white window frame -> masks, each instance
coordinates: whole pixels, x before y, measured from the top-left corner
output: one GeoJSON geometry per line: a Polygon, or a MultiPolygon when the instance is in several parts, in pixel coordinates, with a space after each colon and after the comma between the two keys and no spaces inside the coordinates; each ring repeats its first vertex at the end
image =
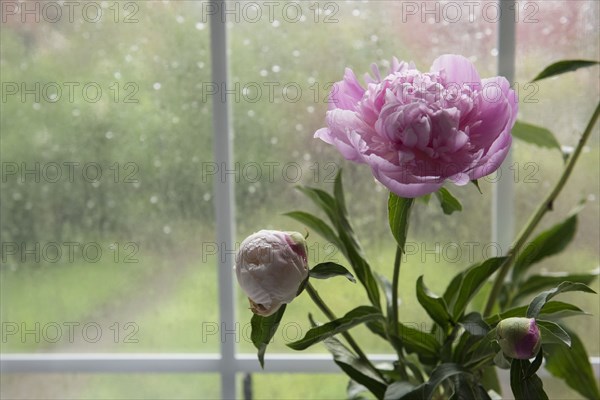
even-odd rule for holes
{"type": "MultiPolygon", "coordinates": [[[[218,259],[219,307],[222,330],[225,334],[221,343],[220,353],[146,353],[142,354],[114,353],[24,353],[0,354],[0,373],[218,373],[221,377],[221,398],[234,399],[237,393],[237,373],[340,373],[330,354],[266,354],[265,370],[261,370],[255,354],[237,353],[235,327],[236,316],[231,253],[218,259]]],[[[510,179],[501,179],[494,187],[492,203],[492,239],[503,249],[509,249],[514,231],[514,182],[510,179]]],[[[233,181],[215,179],[214,192],[216,239],[224,248],[234,248],[235,238],[235,213],[233,181]]],[[[502,11],[498,29],[498,74],[506,77],[511,83],[514,79],[515,59],[515,34],[514,1],[497,0],[502,11]]],[[[229,101],[213,101],[213,147],[215,162],[233,168],[231,106],[229,101]]],[[[222,87],[229,87],[226,23],[217,12],[210,16],[212,71],[213,82],[222,87]]],[[[369,355],[375,363],[395,360],[393,355],[369,355]]],[[[591,357],[595,375],[600,377],[600,357],[591,357]]],[[[499,371],[505,390],[510,391],[507,371],[499,371]]],[[[221,3],[228,0],[211,0],[216,9],[221,9],[221,3]]],[[[510,153],[503,165],[509,165],[512,159],[510,153]]],[[[541,376],[548,376],[547,371],[541,370],[541,376]]]]}

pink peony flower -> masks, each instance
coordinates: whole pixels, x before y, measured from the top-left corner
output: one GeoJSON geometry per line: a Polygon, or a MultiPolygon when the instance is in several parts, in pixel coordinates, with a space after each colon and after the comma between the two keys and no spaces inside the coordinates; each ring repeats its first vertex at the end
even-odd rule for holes
{"type": "Polygon", "coordinates": [[[497,325],[496,338],[503,352],[508,356],[517,359],[529,359],[537,355],[542,343],[541,334],[534,318],[511,317],[503,320],[497,325]]]}
{"type": "Polygon", "coordinates": [[[237,254],[234,269],[240,286],[247,295],[253,312],[259,315],[268,316],[274,313],[284,304],[290,303],[297,295],[301,285],[308,278],[307,246],[304,238],[299,232],[287,232],[267,230],[262,230],[249,236],[243,241],[237,254]]]}
{"type": "Polygon", "coordinates": [[[352,70],[347,68],[343,80],[334,84],[330,97],[330,108],[326,116],[328,127],[317,130],[315,137],[335,146],[347,160],[369,165],[375,178],[397,195],[412,198],[437,191],[447,179],[460,186],[489,174],[498,169],[508,153],[512,141],[510,133],[517,115],[517,99],[507,80],[501,76],[481,80],[472,63],[460,55],[443,55],[434,61],[430,72],[424,73],[417,70],[412,63],[400,62],[394,58],[388,75],[382,78],[376,66],[373,67],[374,78],[366,74],[366,90],[358,81],[352,70]]]}

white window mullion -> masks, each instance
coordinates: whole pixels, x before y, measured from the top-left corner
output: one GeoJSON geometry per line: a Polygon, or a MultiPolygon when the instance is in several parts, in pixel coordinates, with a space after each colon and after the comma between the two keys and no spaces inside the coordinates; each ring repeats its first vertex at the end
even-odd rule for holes
{"type": "MultiPolygon", "coordinates": [[[[512,243],[514,232],[514,183],[508,171],[512,161],[512,149],[507,156],[500,170],[501,176],[493,188],[492,209],[492,242],[498,245],[504,255],[512,243]]],[[[514,82],[515,70],[515,8],[519,6],[514,1],[498,0],[501,14],[498,26],[498,60],[497,65],[498,75],[503,76],[510,82],[514,82]]]]}
{"type": "MultiPolygon", "coordinates": [[[[235,236],[235,207],[233,182],[229,179],[222,179],[216,174],[213,189],[214,193],[216,235],[216,242],[220,250],[217,262],[219,291],[219,302],[221,342],[221,360],[220,364],[221,380],[221,395],[223,399],[234,399],[236,394],[235,363],[235,354],[236,350],[235,341],[236,334],[234,292],[232,267],[235,236]]],[[[232,170],[233,164],[233,131],[231,121],[231,108],[226,96],[223,100],[213,96],[213,141],[214,159],[220,169],[232,170]]],[[[223,9],[225,0],[211,0],[212,5],[217,12],[211,14],[210,19],[212,74],[213,83],[219,88],[228,87],[228,67],[226,22],[219,11],[223,9]]]]}

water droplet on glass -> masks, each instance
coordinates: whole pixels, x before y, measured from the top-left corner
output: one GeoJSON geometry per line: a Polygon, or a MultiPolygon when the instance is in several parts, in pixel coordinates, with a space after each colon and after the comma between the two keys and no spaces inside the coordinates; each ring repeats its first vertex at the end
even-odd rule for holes
{"type": "Polygon", "coordinates": [[[176,19],[177,23],[181,23],[180,24],[184,22],[184,17],[180,15],[179,15],[175,17],[177,18],[176,19]]]}
{"type": "Polygon", "coordinates": [[[205,193],[203,196],[203,200],[207,202],[210,201],[211,198],[211,194],[209,193],[205,193]]]}
{"type": "Polygon", "coordinates": [[[35,109],[36,111],[41,109],[41,107],[40,103],[33,103],[32,108],[33,106],[34,111],[35,109]]]}
{"type": "Polygon", "coordinates": [[[276,73],[280,72],[281,69],[279,65],[273,65],[272,67],[272,71],[276,73]]]}
{"type": "Polygon", "coordinates": [[[263,69],[259,72],[260,76],[265,77],[268,75],[268,71],[264,69],[263,69]]]}
{"type": "Polygon", "coordinates": [[[154,90],[160,90],[161,88],[161,83],[157,82],[156,81],[153,85],[154,90]]]}
{"type": "Polygon", "coordinates": [[[199,22],[195,24],[195,28],[198,30],[204,30],[205,28],[205,24],[201,22],[199,22]]]}
{"type": "Polygon", "coordinates": [[[278,20],[274,20],[272,23],[272,25],[275,29],[276,28],[280,26],[280,22],[278,20]]]}
{"type": "Polygon", "coordinates": [[[153,205],[154,204],[158,203],[158,196],[154,195],[150,197],[150,201],[153,205]]]}
{"type": "Polygon", "coordinates": [[[171,231],[171,227],[167,225],[166,224],[163,228],[163,232],[168,235],[169,234],[170,234],[172,230],[171,231]]]}
{"type": "Polygon", "coordinates": [[[303,129],[303,125],[299,123],[300,124],[296,124],[295,127],[295,129],[298,131],[302,131],[303,129]]]}
{"type": "Polygon", "coordinates": [[[13,198],[13,200],[18,201],[22,199],[22,195],[18,192],[14,192],[12,196],[13,198]]]}
{"type": "Polygon", "coordinates": [[[131,62],[133,59],[133,57],[129,54],[128,53],[125,57],[125,61],[127,62],[131,62]]]}
{"type": "Polygon", "coordinates": [[[72,111],[72,115],[76,117],[80,116],[81,113],[79,109],[75,109],[72,111]]]}
{"type": "Polygon", "coordinates": [[[298,50],[294,50],[293,52],[292,50],[292,55],[295,57],[299,57],[300,55],[300,51],[298,50]]]}
{"type": "Polygon", "coordinates": [[[361,12],[359,11],[361,10],[355,9],[352,11],[352,15],[356,17],[360,16],[361,12]]]}
{"type": "Polygon", "coordinates": [[[91,209],[94,208],[95,204],[93,200],[88,200],[86,204],[87,208],[91,209]]]}
{"type": "Polygon", "coordinates": [[[310,153],[306,153],[303,155],[303,159],[306,161],[310,161],[311,159],[311,155],[310,153]]]}
{"type": "Polygon", "coordinates": [[[499,53],[498,49],[494,48],[490,51],[490,53],[493,57],[497,57],[499,53]]]}
{"type": "Polygon", "coordinates": [[[114,76],[115,79],[121,79],[122,76],[120,72],[118,71],[116,71],[113,76],[114,76]]]}
{"type": "Polygon", "coordinates": [[[107,131],[105,135],[106,139],[110,139],[109,140],[113,138],[114,136],[113,132],[111,131],[107,131]]]}
{"type": "Polygon", "coordinates": [[[307,108],[307,112],[310,113],[314,113],[315,109],[313,106],[308,106],[307,108]]]}
{"type": "Polygon", "coordinates": [[[562,16],[559,20],[560,23],[562,24],[566,24],[568,22],[568,18],[564,16],[562,16]]]}
{"type": "Polygon", "coordinates": [[[179,117],[175,116],[172,119],[172,123],[174,124],[178,124],[180,120],[179,117]]]}
{"type": "Polygon", "coordinates": [[[270,143],[273,145],[276,145],[278,143],[278,139],[277,137],[273,137],[270,139],[270,143]]]}
{"type": "Polygon", "coordinates": [[[250,194],[254,194],[256,191],[256,190],[255,186],[251,185],[248,187],[248,191],[250,194]]]}
{"type": "Polygon", "coordinates": [[[254,117],[255,115],[255,111],[251,110],[250,109],[247,113],[248,116],[250,117],[254,117]]]}

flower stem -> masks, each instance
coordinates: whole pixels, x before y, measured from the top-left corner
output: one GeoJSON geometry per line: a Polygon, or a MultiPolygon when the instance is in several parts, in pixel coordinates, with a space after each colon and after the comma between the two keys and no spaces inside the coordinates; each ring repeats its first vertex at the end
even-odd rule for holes
{"type": "Polygon", "coordinates": [[[401,263],[401,257],[403,252],[400,246],[397,246],[395,258],[394,263],[393,278],[392,285],[392,331],[395,336],[399,336],[398,329],[398,295],[399,279],[401,263]]]}
{"type": "Polygon", "coordinates": [[[570,157],[565,168],[553,189],[539,206],[521,232],[518,237],[501,266],[487,301],[483,315],[487,316],[491,313],[493,309],[507,274],[511,266],[522,248],[545,214],[553,208],[553,204],[568,180],[584,146],[592,132],[595,124],[600,114],[600,103],[598,103],[594,112],[587,125],[585,130],[579,140],[578,144],[573,153],[570,157]]]}
{"type": "MultiPolygon", "coordinates": [[[[307,292],[311,298],[319,308],[331,322],[337,318],[330,308],[328,307],[315,289],[309,281],[306,287],[307,292]]],[[[342,335],[348,343],[356,353],[358,357],[376,373],[380,377],[385,381],[380,371],[373,365],[359,346],[356,342],[348,332],[343,332],[342,335]]]]}

